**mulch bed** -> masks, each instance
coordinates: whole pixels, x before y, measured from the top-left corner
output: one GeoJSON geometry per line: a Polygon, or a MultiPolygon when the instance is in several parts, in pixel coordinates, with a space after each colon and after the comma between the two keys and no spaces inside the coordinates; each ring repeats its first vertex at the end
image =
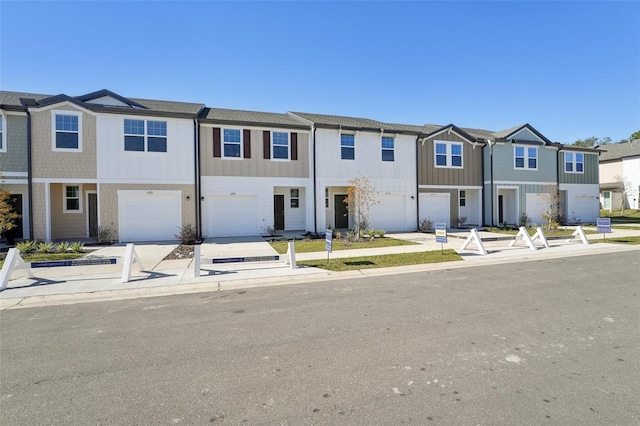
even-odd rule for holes
{"type": "Polygon", "coordinates": [[[194,245],[181,244],[173,250],[170,254],[166,256],[163,260],[171,260],[182,259],[193,258],[194,254],[194,245]]]}

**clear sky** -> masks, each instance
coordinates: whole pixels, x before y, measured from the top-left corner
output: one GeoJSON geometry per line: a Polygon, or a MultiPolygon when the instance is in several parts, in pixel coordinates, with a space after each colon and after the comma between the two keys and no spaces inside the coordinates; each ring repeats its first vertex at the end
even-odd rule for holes
{"type": "Polygon", "coordinates": [[[363,117],[389,122],[412,124],[445,124],[499,130],[527,122],[553,141],[567,143],[593,136],[620,140],[640,129],[640,2],[458,2],[186,2],[95,2],[37,2],[0,0],[0,87],[5,90],[74,96],[105,88],[129,97],[200,102],[212,107],[278,112],[297,111],[363,117]]]}

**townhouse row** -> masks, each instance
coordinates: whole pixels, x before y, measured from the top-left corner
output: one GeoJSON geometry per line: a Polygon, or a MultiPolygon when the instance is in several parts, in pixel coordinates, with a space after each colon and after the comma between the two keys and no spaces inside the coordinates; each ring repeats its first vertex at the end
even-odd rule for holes
{"type": "Polygon", "coordinates": [[[93,238],[100,229],[109,229],[117,242],[173,240],[182,225],[194,225],[202,237],[264,235],[268,229],[321,233],[325,228],[348,229],[353,225],[345,200],[350,178],[368,177],[377,198],[370,215],[370,226],[388,231],[414,231],[425,218],[455,226],[458,217],[466,217],[466,225],[520,224],[524,214],[538,224],[549,203],[549,194],[555,193],[566,217],[594,222],[599,210],[598,150],[553,143],[527,123],[501,132],[445,126],[392,124],[369,119],[297,112],[273,113],[210,108],[203,104],[127,98],[106,89],[77,97],[0,91],[0,186],[14,193],[14,208],[22,215],[13,237],[49,240],[93,238]]]}

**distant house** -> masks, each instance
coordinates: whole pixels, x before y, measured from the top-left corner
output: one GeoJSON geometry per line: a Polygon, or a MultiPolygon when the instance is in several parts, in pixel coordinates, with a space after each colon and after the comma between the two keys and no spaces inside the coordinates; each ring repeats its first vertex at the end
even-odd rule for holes
{"type": "Polygon", "coordinates": [[[599,158],[600,181],[599,190],[600,204],[602,208],[611,211],[623,208],[640,209],[640,138],[629,142],[604,145],[600,147],[604,151],[599,158]]]}

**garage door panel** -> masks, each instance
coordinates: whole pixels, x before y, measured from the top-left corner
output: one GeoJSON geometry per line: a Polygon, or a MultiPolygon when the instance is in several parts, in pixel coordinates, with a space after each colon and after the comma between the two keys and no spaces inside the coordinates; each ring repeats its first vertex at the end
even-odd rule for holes
{"type": "Polygon", "coordinates": [[[119,241],[153,241],[172,240],[176,239],[175,235],[179,232],[182,223],[181,212],[181,194],[164,194],[156,192],[150,194],[118,194],[119,231],[119,241]]]}
{"type": "Polygon", "coordinates": [[[406,226],[405,197],[396,195],[378,196],[378,203],[373,205],[371,208],[370,217],[370,226],[377,229],[383,229],[386,231],[402,231],[406,230],[406,226]]]}
{"type": "Polygon", "coordinates": [[[208,218],[208,237],[214,237],[245,236],[254,236],[259,234],[257,226],[257,196],[253,195],[235,195],[233,196],[208,196],[208,206],[207,210],[208,218]]]}
{"type": "Polygon", "coordinates": [[[446,193],[436,193],[426,194],[424,193],[419,195],[419,204],[420,214],[419,221],[428,218],[434,223],[446,223],[448,228],[450,225],[450,194],[446,193]]]}

